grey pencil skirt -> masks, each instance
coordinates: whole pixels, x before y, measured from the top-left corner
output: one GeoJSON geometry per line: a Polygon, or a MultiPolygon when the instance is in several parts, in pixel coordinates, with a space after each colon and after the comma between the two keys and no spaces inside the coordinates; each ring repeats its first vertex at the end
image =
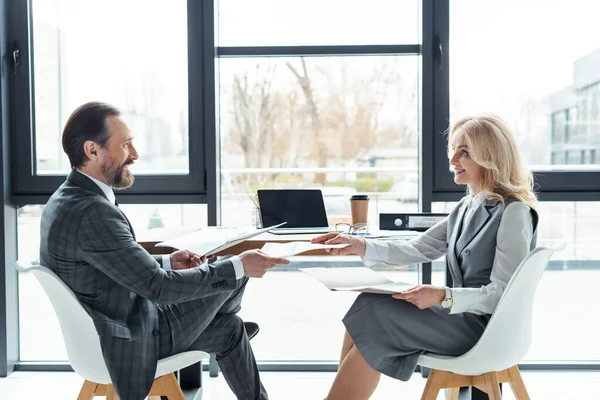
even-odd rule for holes
{"type": "Polygon", "coordinates": [[[449,311],[438,306],[422,310],[411,303],[393,298],[389,295],[370,294],[364,293],[359,295],[345,316],[343,322],[356,347],[372,368],[386,375],[406,382],[414,372],[419,356],[425,352],[430,352],[443,355],[456,356],[464,354],[474,346],[481,336],[490,317],[489,315],[479,315],[471,313],[449,314],[449,311]]]}

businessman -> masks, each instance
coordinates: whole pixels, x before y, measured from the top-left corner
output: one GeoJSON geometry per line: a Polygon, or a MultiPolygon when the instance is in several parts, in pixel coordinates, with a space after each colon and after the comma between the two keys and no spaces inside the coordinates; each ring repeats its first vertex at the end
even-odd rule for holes
{"type": "Polygon", "coordinates": [[[40,262],[55,272],[73,291],[92,318],[99,335],[104,358],[116,391],[121,400],[143,400],[152,386],[158,359],[188,350],[199,350],[214,353],[225,378],[238,399],[268,399],[267,393],[261,383],[257,366],[243,321],[237,316],[248,277],[260,278],[276,264],[288,264],[288,260],[269,256],[257,250],[248,251],[224,261],[208,264],[198,255],[185,250],[176,251],[168,256],[151,256],[137,243],[130,223],[118,206],[112,189],[125,189],[133,184],[134,178],[128,167],[138,159],[132,136],[116,108],[104,103],[92,102],[83,105],[73,112],[65,126],[62,138],[63,149],[68,156],[72,169],[66,180],[49,200],[42,215],[41,228],[40,262]]]}

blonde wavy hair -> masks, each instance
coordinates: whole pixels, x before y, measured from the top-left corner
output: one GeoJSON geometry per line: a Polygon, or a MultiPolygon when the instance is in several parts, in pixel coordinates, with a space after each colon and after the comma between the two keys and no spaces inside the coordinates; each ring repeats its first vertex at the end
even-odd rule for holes
{"type": "Polygon", "coordinates": [[[494,199],[503,203],[507,197],[513,197],[533,208],[537,203],[537,198],[533,189],[533,175],[524,165],[512,133],[504,121],[496,115],[488,114],[482,114],[475,116],[462,118],[453,125],[448,136],[449,150],[452,139],[458,132],[462,132],[471,158],[484,169],[481,188],[489,199],[494,199]]]}

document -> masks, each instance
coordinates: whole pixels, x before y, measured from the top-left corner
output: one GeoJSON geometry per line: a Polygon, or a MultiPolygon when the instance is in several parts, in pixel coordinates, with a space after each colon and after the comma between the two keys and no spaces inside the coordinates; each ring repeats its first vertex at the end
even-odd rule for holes
{"type": "Polygon", "coordinates": [[[348,244],[315,244],[308,242],[289,242],[285,243],[266,243],[261,250],[265,253],[271,256],[284,258],[299,254],[307,251],[319,249],[338,248],[348,247],[348,244]]]}
{"type": "Polygon", "coordinates": [[[208,228],[199,230],[183,236],[162,242],[155,245],[158,247],[170,247],[178,249],[186,249],[203,256],[215,254],[253,237],[257,236],[274,228],[284,225],[286,222],[279,224],[264,228],[251,230],[247,230],[231,228],[208,228]]]}
{"type": "Polygon", "coordinates": [[[387,238],[394,239],[402,239],[409,240],[419,236],[420,233],[416,231],[412,231],[406,230],[407,231],[395,230],[374,230],[369,232],[368,236],[363,236],[367,239],[387,238]]]}
{"type": "Polygon", "coordinates": [[[329,290],[336,291],[354,291],[370,293],[387,294],[397,293],[412,288],[415,284],[400,282],[394,282],[387,278],[367,268],[359,267],[327,268],[300,268],[301,271],[308,274],[325,285],[329,290]]]}

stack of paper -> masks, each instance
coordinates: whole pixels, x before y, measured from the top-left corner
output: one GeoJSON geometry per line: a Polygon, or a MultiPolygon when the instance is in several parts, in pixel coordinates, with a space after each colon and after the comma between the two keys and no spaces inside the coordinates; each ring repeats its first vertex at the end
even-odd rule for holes
{"type": "Polygon", "coordinates": [[[268,255],[276,257],[288,257],[312,250],[321,249],[342,248],[348,246],[348,244],[338,244],[334,245],[320,244],[315,244],[308,242],[289,242],[285,243],[265,243],[261,250],[268,255]]]}
{"type": "Polygon", "coordinates": [[[329,290],[336,291],[355,291],[371,293],[388,294],[398,293],[411,288],[416,285],[402,282],[394,282],[387,278],[367,268],[357,267],[346,267],[342,268],[300,268],[300,270],[308,274],[325,285],[329,290]]]}
{"type": "Polygon", "coordinates": [[[202,256],[214,254],[233,246],[246,240],[277,227],[281,226],[286,223],[284,223],[260,229],[247,230],[224,228],[209,228],[201,230],[173,239],[159,243],[155,246],[160,247],[170,247],[178,249],[187,249],[202,256]]]}

